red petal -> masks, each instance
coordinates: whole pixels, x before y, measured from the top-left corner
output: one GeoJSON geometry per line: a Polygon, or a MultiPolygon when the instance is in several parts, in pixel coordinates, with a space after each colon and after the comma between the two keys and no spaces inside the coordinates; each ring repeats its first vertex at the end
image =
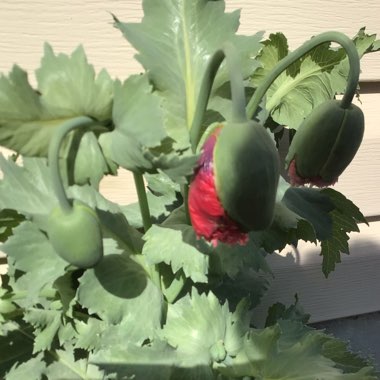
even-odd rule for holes
{"type": "Polygon", "coordinates": [[[245,245],[248,241],[248,234],[242,231],[239,225],[228,216],[219,200],[215,186],[213,171],[212,153],[216,142],[216,132],[206,141],[197,170],[189,189],[189,211],[192,224],[195,231],[198,237],[203,237],[215,246],[217,245],[218,241],[228,244],[238,244],[245,245]]]}

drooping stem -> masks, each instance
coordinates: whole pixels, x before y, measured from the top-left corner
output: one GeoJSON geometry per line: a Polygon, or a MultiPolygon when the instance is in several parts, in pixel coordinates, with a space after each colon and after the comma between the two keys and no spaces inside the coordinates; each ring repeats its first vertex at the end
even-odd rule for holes
{"type": "Polygon", "coordinates": [[[146,192],[144,181],[142,174],[137,173],[133,173],[135,185],[138,198],[140,210],[143,222],[143,224],[145,232],[147,232],[152,225],[150,212],[146,192]]]}
{"type": "Polygon", "coordinates": [[[62,209],[68,212],[71,211],[72,207],[66,194],[63,183],[59,166],[59,152],[64,139],[69,132],[75,129],[80,129],[87,128],[95,124],[94,120],[89,117],[81,116],[69,120],[65,122],[60,126],[58,128],[49,145],[48,156],[48,160],[53,188],[62,209]]]}
{"type": "Polygon", "coordinates": [[[232,118],[230,121],[239,123],[247,121],[246,108],[245,110],[246,102],[243,77],[241,70],[241,64],[238,53],[235,48],[231,43],[225,45],[224,51],[226,59],[227,68],[228,68],[230,83],[231,90],[232,108],[232,118]]]}
{"type": "Polygon", "coordinates": [[[281,60],[264,79],[264,80],[257,89],[247,105],[247,115],[249,119],[252,119],[256,113],[259,105],[266,92],[279,75],[291,65],[303,56],[318,46],[327,42],[335,42],[341,45],[346,51],[349,61],[350,68],[347,83],[347,87],[341,103],[342,108],[346,108],[349,107],[356,92],[360,71],[360,59],[356,47],[352,40],[342,33],[338,32],[330,31],[315,36],[281,60]]]}
{"type": "Polygon", "coordinates": [[[225,55],[223,50],[217,50],[210,59],[208,63],[207,67],[202,80],[197,103],[195,112],[192,124],[190,131],[190,139],[193,152],[196,152],[197,145],[201,135],[202,124],[209,99],[213,83],[217,72],[220,66],[224,59],[225,55]]]}
{"type": "Polygon", "coordinates": [[[214,81],[219,68],[225,58],[229,74],[230,84],[231,88],[232,108],[233,112],[231,121],[236,122],[243,122],[247,120],[247,117],[245,107],[245,96],[243,78],[241,71],[241,67],[238,53],[235,48],[231,43],[226,43],[223,49],[217,50],[210,59],[203,77],[199,93],[198,100],[190,132],[190,139],[193,151],[195,152],[199,141],[201,137],[202,124],[214,81]]]}

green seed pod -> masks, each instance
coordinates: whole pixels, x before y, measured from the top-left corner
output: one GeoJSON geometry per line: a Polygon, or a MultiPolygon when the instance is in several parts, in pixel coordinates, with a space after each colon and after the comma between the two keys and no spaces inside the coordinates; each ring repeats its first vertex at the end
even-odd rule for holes
{"type": "Polygon", "coordinates": [[[310,115],[304,121],[299,128],[290,146],[285,162],[288,169],[291,182],[296,185],[302,185],[306,183],[310,183],[319,186],[327,186],[335,183],[340,175],[353,159],[362,141],[364,130],[364,115],[360,108],[352,104],[347,109],[341,108],[341,102],[337,100],[332,100],[325,102],[314,109],[310,115]]]}
{"type": "Polygon", "coordinates": [[[75,200],[72,209],[68,211],[63,210],[59,205],[53,209],[49,217],[49,221],[47,233],[50,241],[57,253],[65,260],[71,264],[81,268],[88,268],[92,267],[99,262],[103,255],[103,250],[101,229],[99,221],[95,211],[83,203],[75,200]]]}
{"type": "Polygon", "coordinates": [[[214,166],[215,184],[219,198],[224,208],[232,218],[248,230],[262,230],[268,228],[272,222],[279,176],[279,157],[274,142],[264,127],[252,120],[245,123],[227,123],[220,131],[214,151],[214,166]]]}

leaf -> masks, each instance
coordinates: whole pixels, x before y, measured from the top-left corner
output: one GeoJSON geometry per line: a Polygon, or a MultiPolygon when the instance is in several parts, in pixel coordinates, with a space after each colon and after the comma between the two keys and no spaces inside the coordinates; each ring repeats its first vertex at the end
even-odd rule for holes
{"type": "Polygon", "coordinates": [[[103,135],[100,141],[103,146],[109,144],[106,154],[119,165],[127,169],[135,172],[150,171],[154,169],[151,163],[144,157],[143,150],[152,148],[159,147],[167,135],[163,125],[163,117],[160,98],[154,93],[146,75],[135,75],[130,77],[123,83],[116,81],[115,88],[114,103],[112,113],[113,121],[116,127],[113,131],[103,135]]]}
{"type": "Polygon", "coordinates": [[[1,354],[0,359],[0,378],[4,378],[6,373],[17,363],[21,364],[21,363],[26,362],[31,358],[33,349],[33,342],[32,327],[28,326],[23,322],[18,323],[11,321],[12,329],[4,336],[0,335],[0,350],[1,354]]]}
{"type": "Polygon", "coordinates": [[[314,228],[317,239],[322,240],[331,236],[332,223],[329,213],[334,207],[329,197],[325,195],[322,191],[310,188],[290,188],[286,191],[282,201],[286,207],[308,221],[314,228]]]}
{"type": "Polygon", "coordinates": [[[82,115],[86,115],[102,121],[111,118],[111,110],[113,91],[113,82],[104,69],[97,77],[92,66],[88,64],[83,48],[79,47],[69,56],[63,54],[55,55],[51,47],[46,43],[41,66],[36,72],[38,90],[34,90],[30,85],[27,78],[27,73],[15,65],[8,77],[0,76],[0,143],[5,146],[27,156],[46,156],[50,140],[56,129],[60,125],[67,119],[82,115]]]}
{"type": "Polygon", "coordinates": [[[152,91],[152,87],[146,75],[137,75],[129,78],[122,84],[116,81],[113,114],[115,129],[111,132],[103,134],[100,139],[100,143],[106,155],[122,167],[137,173],[156,173],[160,170],[165,172],[174,180],[181,179],[185,183],[185,177],[192,174],[194,166],[197,160],[197,156],[191,154],[189,148],[180,150],[173,149],[173,140],[169,137],[165,128],[162,98],[152,91]]]}
{"type": "Polygon", "coordinates": [[[35,337],[33,354],[42,351],[49,350],[52,344],[57,332],[61,325],[61,318],[62,312],[59,310],[47,310],[31,308],[25,312],[24,316],[24,320],[36,328],[35,333],[35,337]]]}
{"type": "Polygon", "coordinates": [[[263,46],[261,51],[257,59],[261,67],[256,70],[251,78],[251,82],[256,88],[270,72],[279,61],[288,55],[288,45],[286,37],[283,33],[276,33],[274,34],[270,34],[268,39],[263,42],[263,46]]]}
{"type": "Polygon", "coordinates": [[[90,351],[97,349],[101,347],[103,343],[102,339],[99,339],[100,336],[108,327],[109,329],[113,327],[113,325],[109,326],[105,322],[98,319],[89,317],[86,322],[79,320],[75,320],[75,330],[77,334],[76,337],[75,348],[80,348],[85,350],[90,351]]]}
{"type": "Polygon", "coordinates": [[[329,197],[334,205],[334,209],[330,213],[333,225],[332,226],[332,234],[329,238],[321,240],[321,254],[323,257],[322,270],[326,277],[335,269],[335,264],[341,262],[341,253],[349,254],[349,244],[348,246],[349,237],[348,232],[359,232],[358,222],[366,222],[364,216],[357,207],[351,201],[335,190],[331,189],[325,189],[321,191],[329,197]]]}
{"type": "MultiPolygon", "coordinates": [[[[180,136],[187,134],[186,130],[190,128],[194,115],[202,79],[207,66],[210,55],[222,47],[226,41],[231,41],[240,53],[242,60],[242,67],[249,70],[249,75],[253,70],[252,65],[256,65],[251,59],[259,50],[259,41],[262,34],[251,37],[234,36],[239,24],[239,12],[224,13],[224,1],[216,1],[198,0],[190,2],[183,0],[173,2],[169,0],[164,0],[157,3],[153,0],[143,0],[144,18],[140,24],[124,23],[115,18],[115,25],[138,51],[137,59],[144,67],[155,86],[166,99],[166,108],[168,112],[168,123],[175,132],[175,136],[171,134],[174,139],[178,141],[187,139],[180,136]]],[[[219,86],[226,81],[226,74],[222,72],[215,82],[219,86]]]]}
{"type": "MultiPolygon", "coordinates": [[[[316,375],[320,378],[326,380],[375,380],[373,368],[368,367],[348,373],[344,373],[335,362],[328,357],[324,356],[326,343],[328,345],[332,338],[318,331],[313,330],[297,322],[282,321],[278,324],[261,330],[251,329],[244,342],[244,348],[230,361],[228,366],[221,365],[218,369],[222,374],[235,377],[250,376],[257,378],[279,380],[291,379],[296,380],[316,380],[316,375]]],[[[349,354],[345,346],[340,346],[340,352],[335,354],[337,358],[349,354]]]]}
{"type": "Polygon", "coordinates": [[[44,55],[41,61],[41,66],[36,72],[36,76],[38,84],[38,89],[41,94],[41,102],[45,108],[55,115],[61,118],[76,115],[85,115],[90,116],[97,120],[105,120],[110,119],[111,113],[113,90],[113,83],[109,75],[104,69],[97,75],[92,65],[88,63],[83,47],[80,46],[69,56],[62,54],[55,55],[53,50],[50,45],[45,44],[44,51],[44,55]]]}
{"type": "Polygon", "coordinates": [[[80,283],[77,292],[77,300],[83,307],[87,308],[90,314],[97,314],[102,320],[111,324],[120,324],[124,319],[133,321],[133,326],[142,339],[152,336],[156,328],[160,326],[162,311],[162,295],[159,289],[148,279],[143,267],[127,255],[113,254],[109,253],[104,258],[95,268],[86,271],[79,281],[80,283]]]}
{"type": "Polygon", "coordinates": [[[180,355],[184,354],[194,361],[197,366],[202,365],[206,365],[214,361],[223,361],[227,354],[233,356],[239,351],[243,342],[243,337],[248,329],[249,321],[247,318],[247,304],[243,302],[237,306],[235,313],[231,314],[228,309],[228,304],[221,305],[216,297],[210,292],[207,294],[198,294],[194,288],[190,297],[188,294],[174,304],[169,304],[166,323],[159,335],[163,339],[167,341],[171,346],[175,347],[180,355]],[[218,347],[218,356],[215,356],[215,346],[218,347]]]}
{"type": "MultiPolygon", "coordinates": [[[[310,113],[312,109],[326,100],[331,99],[335,94],[339,94],[345,91],[349,65],[345,52],[342,48],[338,49],[331,48],[329,42],[319,46],[304,56],[296,63],[292,65],[276,79],[267,92],[267,99],[266,106],[275,122],[296,130],[303,120],[310,113]]],[[[269,40],[265,41],[259,60],[263,67],[256,72],[252,79],[253,84],[257,86],[261,83],[265,75],[284,57],[288,54],[286,38],[281,34],[271,34],[269,40]]],[[[371,51],[371,47],[375,39],[375,35],[366,35],[363,27],[353,39],[358,50],[360,56],[371,51]]]]}
{"type": "Polygon", "coordinates": [[[252,309],[256,307],[270,287],[270,283],[268,279],[269,276],[258,272],[249,267],[241,269],[236,275],[234,279],[225,276],[217,287],[212,290],[218,298],[223,302],[228,300],[230,307],[234,308],[243,299],[249,300],[250,308],[252,309]]]}
{"type": "Polygon", "coordinates": [[[27,361],[17,365],[15,364],[7,374],[5,377],[5,380],[18,380],[22,379],[35,380],[40,380],[45,369],[46,365],[43,360],[43,355],[39,354],[38,356],[34,357],[27,361]]]}
{"type": "Polygon", "coordinates": [[[212,264],[216,262],[217,273],[223,274],[227,274],[232,280],[236,280],[238,277],[238,273],[243,269],[251,269],[257,272],[261,271],[265,273],[272,273],[265,259],[266,252],[254,243],[254,242],[251,238],[245,246],[235,245],[229,245],[220,243],[214,250],[216,252],[211,252],[210,260],[212,269],[212,264]]]}
{"type": "Polygon", "coordinates": [[[0,182],[0,209],[12,209],[17,211],[22,214],[32,216],[39,216],[48,214],[58,201],[54,195],[50,174],[46,164],[46,160],[34,158],[24,158],[23,163],[23,167],[19,166],[11,160],[7,161],[0,153],[0,169],[3,173],[4,177],[0,182]]]}
{"type": "Polygon", "coordinates": [[[116,378],[120,378],[139,380],[168,380],[173,379],[172,374],[172,368],[177,358],[177,353],[175,349],[164,342],[155,340],[153,343],[141,347],[125,344],[122,349],[119,344],[115,346],[111,345],[105,349],[90,355],[90,360],[102,369],[112,378],[116,375],[116,378]]]}
{"type": "Polygon", "coordinates": [[[13,233],[13,228],[17,227],[25,218],[23,215],[19,214],[14,210],[10,209],[4,209],[0,211],[0,242],[2,243],[6,241],[13,233]]]}
{"type": "Polygon", "coordinates": [[[39,302],[40,293],[45,290],[50,290],[54,292],[52,286],[55,281],[64,274],[67,263],[59,257],[44,234],[31,222],[25,221],[14,230],[14,235],[2,246],[2,250],[7,254],[9,265],[13,272],[16,269],[24,273],[14,280],[13,290],[18,296],[15,302],[22,307],[29,307],[34,305],[39,302]]]}
{"type": "Polygon", "coordinates": [[[269,307],[268,312],[267,319],[266,317],[265,327],[272,326],[276,324],[280,320],[288,320],[297,321],[306,324],[309,320],[310,314],[305,313],[301,305],[299,305],[299,301],[296,293],[294,303],[287,307],[283,303],[278,302],[269,307]]]}
{"type": "Polygon", "coordinates": [[[328,73],[321,71],[321,66],[308,57],[301,62],[299,74],[294,78],[285,73],[281,74],[269,89],[267,93],[267,101],[266,105],[267,109],[271,111],[271,115],[274,121],[281,125],[286,125],[290,128],[297,129],[305,117],[310,113],[312,109],[324,101],[332,98],[334,94],[328,73]]]}
{"type": "Polygon", "coordinates": [[[171,266],[174,273],[182,269],[187,277],[191,278],[195,282],[207,282],[208,262],[208,256],[197,249],[195,242],[194,232],[190,226],[179,226],[180,230],[160,227],[154,224],[146,233],[143,238],[146,242],[143,248],[143,252],[149,264],[157,264],[163,262],[171,266]]]}
{"type": "MultiPolygon", "coordinates": [[[[338,93],[343,93],[346,87],[348,74],[349,70],[349,62],[347,57],[343,57],[345,58],[333,69],[333,74],[332,79],[334,87],[336,88],[338,93]]],[[[361,28],[353,39],[358,51],[359,57],[376,50],[373,50],[373,44],[376,38],[375,34],[370,35],[365,33],[365,28],[361,28]]],[[[341,51],[344,49],[340,49],[341,51]]]]}
{"type": "Polygon", "coordinates": [[[69,348],[64,349],[55,351],[55,355],[58,359],[48,366],[44,373],[48,379],[68,379],[72,380],[95,379],[103,379],[104,373],[86,359],[82,359],[76,360],[73,349],[69,348]]]}

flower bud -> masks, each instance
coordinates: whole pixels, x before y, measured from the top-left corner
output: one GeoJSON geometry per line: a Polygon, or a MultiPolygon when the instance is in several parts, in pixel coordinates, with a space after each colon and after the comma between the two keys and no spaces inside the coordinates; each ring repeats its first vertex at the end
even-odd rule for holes
{"type": "Polygon", "coordinates": [[[229,244],[245,244],[248,240],[248,231],[266,229],[272,223],[277,188],[279,177],[279,159],[274,143],[267,131],[257,123],[251,121],[246,123],[227,123],[215,129],[205,142],[202,152],[189,192],[189,210],[192,223],[197,234],[216,245],[218,241],[229,244]]]}
{"type": "Polygon", "coordinates": [[[341,108],[341,102],[337,100],[332,100],[324,103],[314,109],[310,115],[306,118],[297,131],[291,144],[285,161],[289,176],[292,185],[303,185],[307,183],[321,187],[332,185],[337,182],[338,178],[353,159],[362,141],[364,130],[364,115],[360,108],[352,104],[347,109],[341,108]]]}
{"type": "Polygon", "coordinates": [[[58,254],[69,263],[80,268],[89,268],[94,266],[100,261],[103,256],[103,248],[101,228],[96,212],[80,201],[74,201],[72,210],[68,211],[62,210],[60,205],[53,209],[49,217],[49,221],[47,234],[51,243],[58,254]]]}

